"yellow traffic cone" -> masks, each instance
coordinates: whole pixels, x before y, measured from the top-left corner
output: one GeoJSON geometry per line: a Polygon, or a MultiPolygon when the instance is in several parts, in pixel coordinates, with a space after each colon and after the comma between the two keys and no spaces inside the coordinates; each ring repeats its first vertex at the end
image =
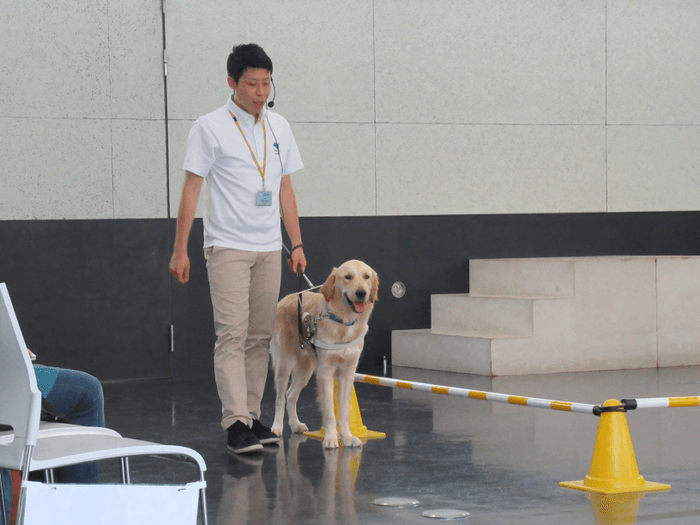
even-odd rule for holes
{"type": "MultiPolygon", "coordinates": [[[[632,492],[662,491],[671,489],[670,485],[648,482],[640,475],[626,418],[624,411],[601,412],[591,465],[590,473],[582,481],[560,482],[560,486],[568,488],[604,494],[616,494],[632,492]]],[[[612,399],[605,402],[602,407],[621,406],[620,401],[612,399]]]]}
{"type": "MultiPolygon", "coordinates": [[[[355,390],[353,385],[351,392],[351,400],[349,416],[349,423],[350,429],[353,435],[361,439],[382,439],[386,437],[385,433],[368,430],[363,423],[355,390]]],[[[305,436],[323,439],[326,430],[322,427],[319,431],[310,431],[304,432],[305,436]]],[[[334,382],[334,401],[336,420],[338,416],[338,410],[337,381],[334,382]]]]}
{"type": "MultiPolygon", "coordinates": [[[[361,454],[357,453],[352,455],[350,459],[350,468],[349,470],[351,482],[351,486],[354,490],[357,477],[359,470],[361,459],[361,454]]],[[[344,450],[350,450],[349,448],[344,450]]]]}

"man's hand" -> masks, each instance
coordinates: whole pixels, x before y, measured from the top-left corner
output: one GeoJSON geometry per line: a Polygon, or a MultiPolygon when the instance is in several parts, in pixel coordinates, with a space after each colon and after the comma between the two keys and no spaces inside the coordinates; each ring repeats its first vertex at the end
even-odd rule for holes
{"type": "Polygon", "coordinates": [[[190,273],[190,261],[187,254],[179,254],[173,253],[169,265],[170,271],[178,282],[185,284],[189,281],[190,273]]]}
{"type": "Polygon", "coordinates": [[[291,254],[290,258],[288,262],[290,269],[296,274],[299,268],[303,273],[306,270],[307,262],[302,248],[296,248],[291,254]]]}
{"type": "Polygon", "coordinates": [[[185,178],[176,226],[176,233],[172,256],[169,265],[170,272],[173,274],[177,281],[184,284],[188,282],[190,277],[190,261],[187,252],[188,241],[195,214],[197,202],[204,178],[191,172],[186,171],[185,178]]]}

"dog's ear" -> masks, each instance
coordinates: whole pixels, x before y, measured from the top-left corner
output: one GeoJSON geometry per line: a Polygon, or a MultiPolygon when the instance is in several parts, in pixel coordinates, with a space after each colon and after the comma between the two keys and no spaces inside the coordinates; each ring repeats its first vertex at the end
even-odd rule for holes
{"type": "Polygon", "coordinates": [[[326,280],[322,286],[319,291],[324,297],[327,302],[332,301],[335,291],[335,286],[338,270],[338,269],[334,267],[333,270],[326,280]]]}
{"type": "Polygon", "coordinates": [[[379,279],[377,273],[373,270],[372,277],[372,285],[369,300],[372,304],[378,300],[378,293],[379,279]]]}

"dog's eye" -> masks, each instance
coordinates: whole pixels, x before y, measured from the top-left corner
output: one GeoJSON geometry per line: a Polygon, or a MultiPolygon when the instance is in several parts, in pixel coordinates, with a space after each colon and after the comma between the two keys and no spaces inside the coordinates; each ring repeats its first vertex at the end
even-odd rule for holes
{"type": "Polygon", "coordinates": [[[371,277],[367,274],[364,274],[363,277],[365,280],[369,280],[370,278],[371,277]]]}
{"type": "Polygon", "coordinates": [[[352,279],[352,275],[348,274],[349,275],[345,275],[344,277],[346,280],[350,280],[352,279]]]}

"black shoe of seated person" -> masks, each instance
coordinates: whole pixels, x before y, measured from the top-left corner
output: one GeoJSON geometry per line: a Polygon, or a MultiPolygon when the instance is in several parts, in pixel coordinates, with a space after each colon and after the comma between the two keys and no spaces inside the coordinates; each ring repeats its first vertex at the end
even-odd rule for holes
{"type": "Polygon", "coordinates": [[[254,418],[252,426],[252,431],[254,435],[258,438],[261,444],[266,445],[271,445],[278,444],[280,440],[279,436],[273,433],[270,428],[265,426],[261,424],[259,420],[255,419],[254,418]]]}
{"type": "Polygon", "coordinates": [[[260,441],[246,424],[240,421],[237,421],[227,429],[228,437],[228,452],[234,454],[243,454],[261,451],[263,447],[260,441]]]}

